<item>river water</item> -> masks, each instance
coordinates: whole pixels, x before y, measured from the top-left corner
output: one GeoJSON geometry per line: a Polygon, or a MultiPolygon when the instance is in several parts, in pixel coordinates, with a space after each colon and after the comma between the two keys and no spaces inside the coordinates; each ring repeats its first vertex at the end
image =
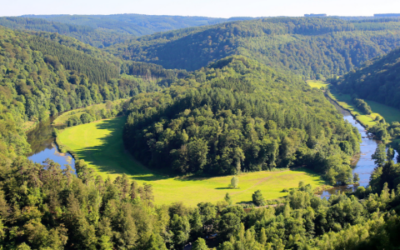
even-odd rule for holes
{"type": "MultiPolygon", "coordinates": [[[[360,179],[359,185],[352,185],[338,186],[328,190],[322,192],[321,198],[329,198],[333,194],[340,192],[350,192],[355,191],[358,186],[362,186],[367,187],[369,184],[370,177],[376,166],[372,159],[372,155],[373,155],[377,147],[379,142],[373,138],[372,134],[368,133],[362,125],[358,122],[355,119],[350,113],[339,106],[335,103],[331,101],[332,103],[343,116],[344,119],[357,128],[360,133],[362,137],[362,141],[360,147],[360,157],[355,165],[353,170],[353,174],[356,173],[359,175],[360,179]]],[[[397,159],[397,152],[395,152],[395,159],[397,159]]]]}
{"type": "Polygon", "coordinates": [[[70,165],[75,171],[75,162],[72,156],[68,153],[61,153],[58,148],[55,142],[54,127],[51,125],[55,117],[47,120],[38,124],[34,129],[29,131],[27,134],[28,141],[31,146],[31,153],[27,158],[31,160],[36,163],[43,163],[46,159],[50,159],[60,164],[61,168],[65,170],[65,165],[70,165]]]}

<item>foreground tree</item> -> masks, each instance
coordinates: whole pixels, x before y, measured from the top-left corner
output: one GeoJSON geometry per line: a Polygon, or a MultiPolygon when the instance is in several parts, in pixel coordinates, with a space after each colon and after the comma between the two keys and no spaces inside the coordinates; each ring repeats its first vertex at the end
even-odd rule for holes
{"type": "Polygon", "coordinates": [[[256,190],[258,191],[255,191],[255,193],[253,193],[252,197],[253,203],[257,206],[261,206],[265,205],[265,200],[260,190],[256,190]]]}

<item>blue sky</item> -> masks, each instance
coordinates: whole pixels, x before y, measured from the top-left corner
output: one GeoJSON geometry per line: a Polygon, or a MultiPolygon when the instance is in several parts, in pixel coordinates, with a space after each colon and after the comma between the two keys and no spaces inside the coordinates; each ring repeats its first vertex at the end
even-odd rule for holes
{"type": "Polygon", "coordinates": [[[195,16],[223,17],[242,16],[251,16],[255,17],[262,16],[301,16],[306,13],[325,13],[329,15],[356,16],[370,16],[376,13],[400,13],[400,0],[272,0],[166,0],[61,0],[1,0],[0,16],[16,16],[26,14],[109,14],[132,13],[155,15],[172,15],[195,16]]]}

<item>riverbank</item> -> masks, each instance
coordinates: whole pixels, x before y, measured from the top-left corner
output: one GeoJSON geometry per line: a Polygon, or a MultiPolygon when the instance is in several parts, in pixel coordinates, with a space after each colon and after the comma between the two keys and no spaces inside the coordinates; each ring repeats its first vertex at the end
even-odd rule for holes
{"type": "Polygon", "coordinates": [[[348,95],[338,93],[337,91],[331,88],[330,91],[325,91],[325,96],[332,100],[333,101],[342,108],[350,113],[363,127],[367,130],[380,122],[376,121],[375,122],[376,117],[383,118],[383,116],[382,116],[378,113],[373,112],[372,114],[368,115],[363,114],[362,112],[355,107],[352,103],[351,97],[348,95]]]}

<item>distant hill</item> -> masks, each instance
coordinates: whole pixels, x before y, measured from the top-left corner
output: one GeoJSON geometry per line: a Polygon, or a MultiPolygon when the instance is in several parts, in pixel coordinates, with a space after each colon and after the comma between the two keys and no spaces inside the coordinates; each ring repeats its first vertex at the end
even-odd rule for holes
{"type": "Polygon", "coordinates": [[[136,36],[141,36],[155,33],[184,28],[215,24],[224,22],[254,19],[249,17],[235,17],[227,19],[223,18],[194,17],[172,16],[157,16],[133,14],[123,14],[119,15],[29,15],[21,17],[0,17],[0,25],[8,28],[15,29],[54,32],[75,38],[92,46],[102,48],[131,39],[136,36]]]}
{"type": "Polygon", "coordinates": [[[116,31],[110,30],[104,30],[98,29],[88,26],[84,26],[80,25],[57,22],[34,18],[12,17],[0,17],[0,25],[9,28],[16,30],[24,30],[41,31],[57,33],[75,38],[83,42],[99,48],[106,47],[116,43],[120,43],[135,36],[128,34],[123,34],[116,31]]]}
{"type": "Polygon", "coordinates": [[[307,78],[320,78],[324,76],[341,75],[359,66],[364,62],[378,56],[386,53],[400,45],[400,24],[398,19],[383,19],[348,21],[337,18],[266,18],[247,21],[240,21],[173,31],[132,39],[122,44],[118,44],[108,47],[106,50],[124,59],[148,62],[159,64],[166,68],[177,68],[191,70],[195,70],[205,66],[214,61],[232,55],[243,55],[257,60],[265,64],[279,69],[290,70],[295,73],[303,75],[307,78]]]}

